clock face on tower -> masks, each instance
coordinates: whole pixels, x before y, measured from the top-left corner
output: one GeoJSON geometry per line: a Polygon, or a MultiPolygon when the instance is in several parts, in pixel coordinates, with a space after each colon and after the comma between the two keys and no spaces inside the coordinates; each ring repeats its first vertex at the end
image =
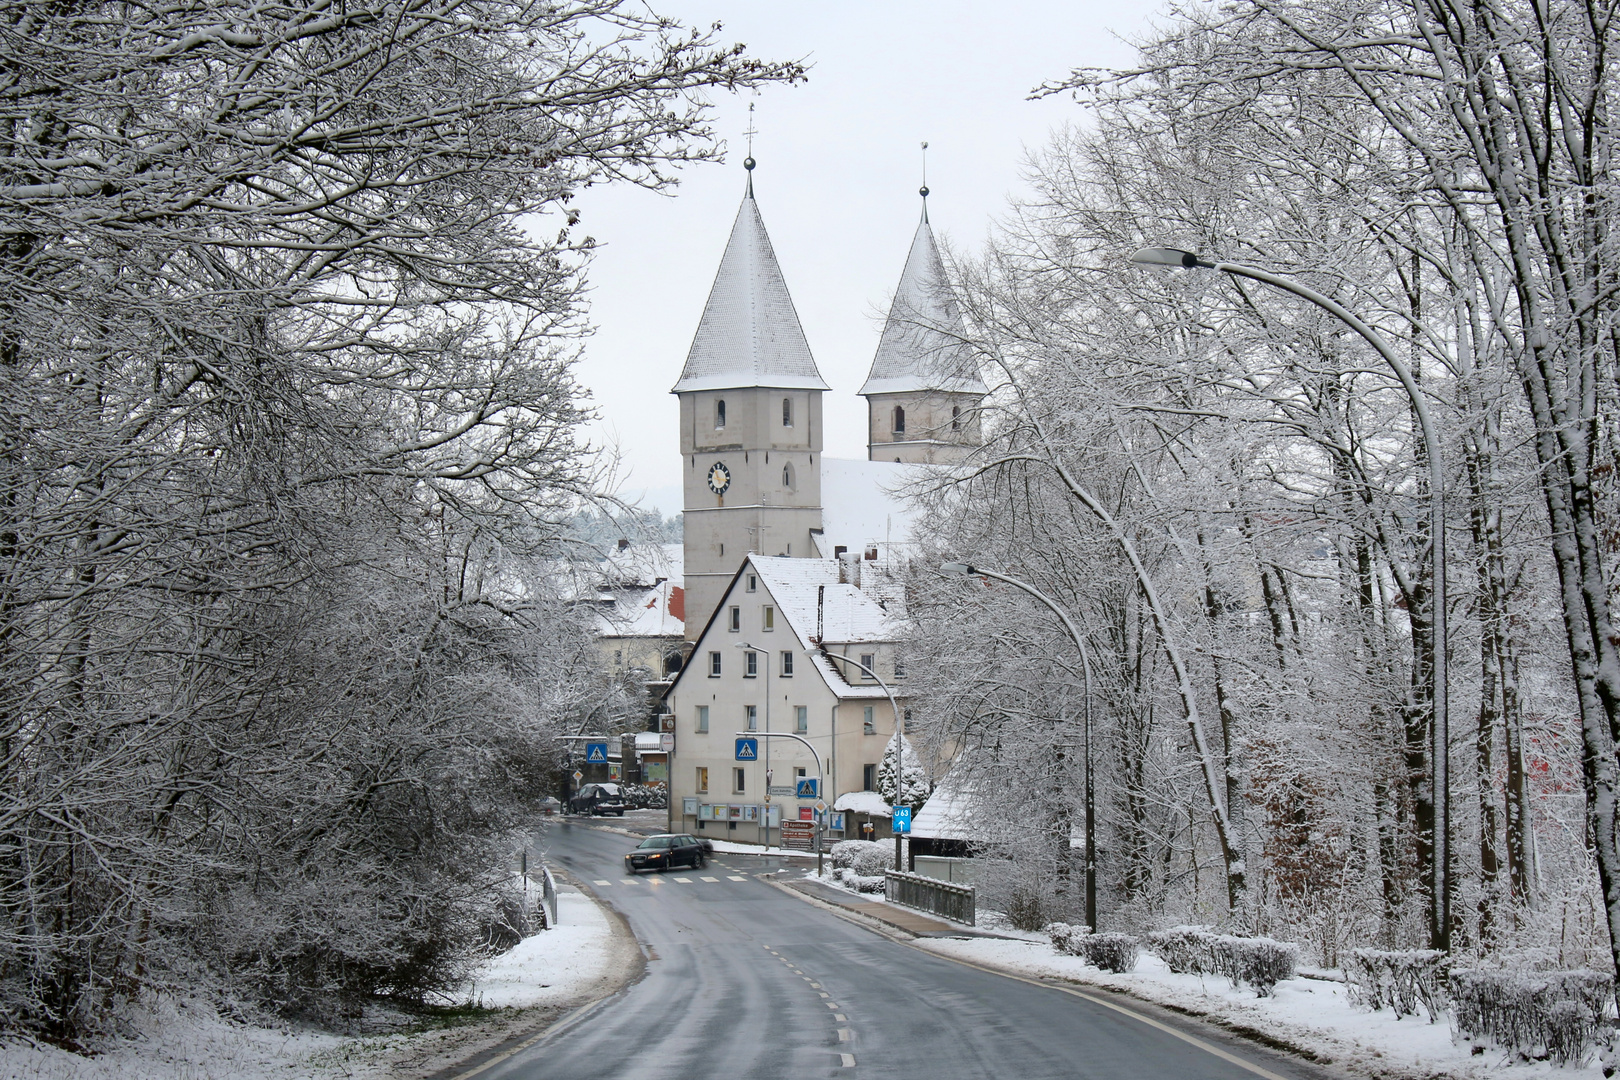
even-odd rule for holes
{"type": "Polygon", "coordinates": [[[707,477],[708,488],[718,495],[723,495],[728,488],[731,481],[731,474],[727,466],[722,462],[717,461],[710,467],[707,477]]]}

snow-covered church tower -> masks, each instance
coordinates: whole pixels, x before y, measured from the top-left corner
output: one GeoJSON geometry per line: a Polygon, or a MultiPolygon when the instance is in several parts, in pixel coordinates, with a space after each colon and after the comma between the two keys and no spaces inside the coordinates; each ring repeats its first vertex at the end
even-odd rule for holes
{"type": "Polygon", "coordinates": [[[982,441],[978,410],[987,391],[969,351],[961,345],[963,326],[929,222],[926,202],[928,187],[922,187],[923,211],[867,380],[858,393],[867,398],[869,414],[868,457],[873,461],[954,463],[963,459],[982,441]]]}
{"type": "Polygon", "coordinates": [[[680,448],[683,456],[685,625],[689,642],[701,633],[746,553],[813,557],[813,532],[821,528],[822,393],[828,389],[816,366],[754,198],[750,156],[747,188],[681,375],[672,390],[680,400],[680,448]]]}

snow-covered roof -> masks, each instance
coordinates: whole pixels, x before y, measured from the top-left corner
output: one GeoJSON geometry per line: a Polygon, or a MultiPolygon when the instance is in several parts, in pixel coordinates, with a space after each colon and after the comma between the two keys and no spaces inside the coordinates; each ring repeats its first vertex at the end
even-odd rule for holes
{"type": "Polygon", "coordinates": [[[824,458],[821,462],[822,500],[822,528],[816,539],[821,555],[831,557],[836,546],[843,546],[850,552],[863,553],[867,545],[875,543],[879,546],[879,560],[888,561],[893,546],[910,543],[917,513],[907,501],[895,493],[920,476],[923,466],[894,462],[824,458]]]}
{"type": "Polygon", "coordinates": [[[960,344],[963,327],[928,220],[925,204],[866,383],[858,391],[862,395],[928,390],[980,394],[987,392],[970,353],[960,344]]]}
{"type": "Polygon", "coordinates": [[[684,634],[683,544],[632,544],[612,551],[597,565],[593,608],[596,633],[602,637],[644,637],[681,638],[684,634]]]}
{"type": "Polygon", "coordinates": [[[635,748],[638,754],[648,752],[662,752],[661,735],[657,732],[637,732],[635,738],[635,748]]]}
{"type": "MultiPolygon", "coordinates": [[[[835,560],[751,555],[749,559],[800,643],[830,688],[843,698],[885,698],[885,693],[878,684],[849,683],[838,664],[824,656],[819,647],[821,641],[836,645],[888,642],[897,639],[902,629],[896,614],[885,610],[876,597],[853,584],[839,582],[839,567],[835,560]],[[816,638],[818,622],[818,591],[821,596],[820,625],[823,633],[819,642],[816,638]]],[[[851,668],[849,672],[859,678],[859,669],[851,668]]]]}
{"type": "Polygon", "coordinates": [[[751,180],[738,213],[689,353],[673,393],[752,386],[828,390],[815,364],[782,273],[754,199],[751,180]]]}
{"type": "Polygon", "coordinates": [[[959,840],[971,840],[979,838],[973,829],[971,816],[973,797],[972,786],[963,779],[962,770],[959,766],[946,774],[913,820],[911,836],[919,838],[959,840]]]}
{"type": "Polygon", "coordinates": [[[892,816],[892,810],[879,793],[872,791],[851,791],[840,795],[832,805],[835,811],[865,814],[869,816],[888,818],[892,816]]]}

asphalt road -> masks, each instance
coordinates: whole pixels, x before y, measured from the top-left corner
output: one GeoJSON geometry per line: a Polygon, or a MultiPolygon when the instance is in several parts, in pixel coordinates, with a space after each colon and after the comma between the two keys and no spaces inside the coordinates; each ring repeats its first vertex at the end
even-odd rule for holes
{"type": "Polygon", "coordinates": [[[1005,1077],[1020,1080],[1254,1080],[1258,1077],[1319,1080],[1324,1071],[1185,1021],[1168,1022],[1196,1043],[1098,1002],[965,966],[900,943],[773,887],[759,876],[779,868],[779,861],[751,855],[719,855],[704,870],[626,877],[621,858],[634,839],[575,823],[559,823],[544,838],[548,854],[624,915],[649,954],[644,977],[575,1022],[479,1075],[479,1080],[664,1080],[783,1080],[806,1077],[962,1080],[1005,1077]]]}

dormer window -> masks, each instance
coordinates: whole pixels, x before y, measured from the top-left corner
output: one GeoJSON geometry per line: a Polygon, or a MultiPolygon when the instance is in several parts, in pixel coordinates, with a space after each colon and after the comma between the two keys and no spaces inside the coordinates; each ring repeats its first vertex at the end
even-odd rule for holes
{"type": "Polygon", "coordinates": [[[961,411],[959,406],[953,406],[951,416],[951,429],[954,431],[960,431],[960,413],[961,411]]]}
{"type": "Polygon", "coordinates": [[[715,409],[715,423],[714,425],[717,430],[725,428],[726,424],[726,403],[724,399],[717,399],[715,409]]]}
{"type": "Polygon", "coordinates": [[[905,411],[902,406],[895,406],[893,410],[893,424],[892,429],[895,434],[904,434],[906,430],[906,420],[905,411]]]}
{"type": "Polygon", "coordinates": [[[793,417],[792,402],[791,398],[784,398],[782,401],[782,425],[785,427],[793,427],[793,417]]]}

